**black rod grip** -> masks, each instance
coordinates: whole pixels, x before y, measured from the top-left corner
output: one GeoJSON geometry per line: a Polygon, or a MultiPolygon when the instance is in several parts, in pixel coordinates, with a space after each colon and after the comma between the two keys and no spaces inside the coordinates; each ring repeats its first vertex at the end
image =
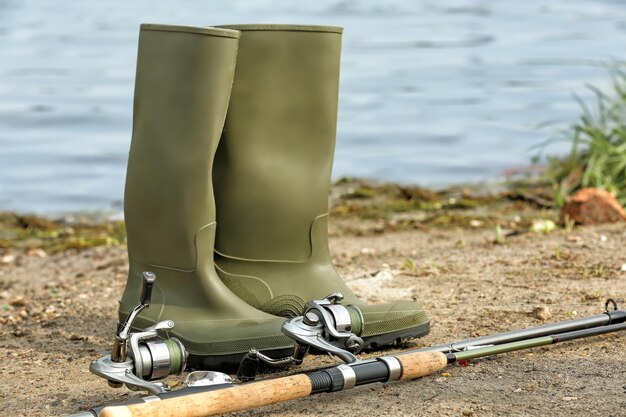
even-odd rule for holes
{"type": "MultiPolygon", "coordinates": [[[[379,382],[386,382],[389,378],[389,371],[384,362],[377,360],[367,360],[347,365],[354,371],[356,379],[355,384],[356,386],[379,382]]],[[[336,366],[329,368],[307,373],[307,376],[311,379],[312,389],[311,394],[316,394],[324,392],[333,392],[343,389],[344,382],[343,375],[336,366]]]]}

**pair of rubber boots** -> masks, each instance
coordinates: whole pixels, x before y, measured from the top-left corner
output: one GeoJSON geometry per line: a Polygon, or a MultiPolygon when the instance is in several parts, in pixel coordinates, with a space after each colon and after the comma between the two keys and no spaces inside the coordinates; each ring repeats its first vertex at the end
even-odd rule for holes
{"type": "Polygon", "coordinates": [[[363,311],[364,323],[359,330],[367,348],[390,344],[399,339],[422,336],[429,331],[429,320],[421,307],[412,301],[366,306],[349,290],[332,266],[327,241],[328,198],[335,141],[342,28],[331,27],[278,25],[248,25],[204,28],[157,25],[141,25],[134,104],[133,133],[127,173],[124,204],[130,266],[128,281],[118,310],[122,322],[139,300],[143,270],[157,274],[150,308],[141,313],[134,326],[139,329],[169,318],[176,323],[168,336],[179,338],[190,352],[189,362],[193,368],[212,369],[236,364],[251,347],[275,357],[290,355],[293,344],[280,331],[284,318],[301,314],[305,302],[339,291],[345,295],[344,304],[354,304],[363,311]]]}

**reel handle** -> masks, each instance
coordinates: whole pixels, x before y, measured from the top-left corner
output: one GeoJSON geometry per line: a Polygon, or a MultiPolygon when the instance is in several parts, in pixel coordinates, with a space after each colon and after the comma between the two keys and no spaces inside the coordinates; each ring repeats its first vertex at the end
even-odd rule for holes
{"type": "Polygon", "coordinates": [[[142,275],[143,278],[142,283],[142,289],[140,297],[140,304],[147,307],[150,305],[153,287],[156,280],[156,276],[153,272],[145,271],[142,275]]]}

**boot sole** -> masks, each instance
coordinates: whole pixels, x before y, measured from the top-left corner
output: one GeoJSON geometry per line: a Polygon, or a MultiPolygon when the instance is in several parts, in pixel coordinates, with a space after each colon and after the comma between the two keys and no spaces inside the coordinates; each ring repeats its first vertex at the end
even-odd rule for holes
{"type": "MultiPolygon", "coordinates": [[[[426,336],[430,331],[430,321],[418,326],[391,333],[372,336],[364,339],[364,351],[372,351],[383,348],[401,344],[406,340],[426,336]]],[[[190,354],[187,361],[188,365],[191,369],[211,370],[216,370],[228,372],[236,372],[246,352],[227,355],[210,356],[196,355],[190,354]]],[[[287,357],[293,353],[293,347],[288,348],[281,348],[269,350],[264,350],[263,353],[275,359],[287,357]]],[[[315,351],[314,353],[320,353],[315,351]]]]}
{"type": "Polygon", "coordinates": [[[427,322],[415,327],[413,327],[395,332],[372,336],[364,338],[364,346],[363,350],[368,351],[373,351],[381,348],[393,346],[401,344],[407,340],[422,337],[426,335],[430,332],[430,322],[427,322]]]}
{"type": "MultiPolygon", "coordinates": [[[[192,369],[201,370],[209,370],[227,372],[236,372],[243,358],[248,352],[240,353],[227,355],[211,356],[196,355],[190,354],[187,361],[188,367],[192,369]]],[[[263,350],[262,353],[274,359],[277,359],[291,356],[293,352],[293,347],[281,348],[269,350],[263,350]]]]}

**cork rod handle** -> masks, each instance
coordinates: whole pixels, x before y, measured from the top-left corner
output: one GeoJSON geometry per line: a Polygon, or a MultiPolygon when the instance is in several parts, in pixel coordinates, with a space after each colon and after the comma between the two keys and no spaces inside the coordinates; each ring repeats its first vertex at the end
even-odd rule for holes
{"type": "MultiPolygon", "coordinates": [[[[101,413],[101,417],[203,417],[243,410],[305,397],[311,395],[312,387],[310,378],[305,373],[292,376],[245,384],[229,388],[171,398],[165,400],[125,406],[114,406],[105,408],[101,413]]],[[[448,362],[445,354],[438,352],[418,352],[414,353],[396,356],[402,366],[401,380],[412,379],[432,374],[446,367],[448,362]]]]}
{"type": "Polygon", "coordinates": [[[286,401],[310,395],[312,387],[309,377],[303,374],[240,385],[226,389],[194,394],[172,398],[165,400],[133,405],[107,407],[101,412],[101,417],[203,417],[243,410],[286,401]]]}
{"type": "Polygon", "coordinates": [[[412,379],[432,374],[447,367],[448,361],[446,355],[440,352],[414,352],[416,353],[395,356],[402,363],[402,372],[401,379],[403,380],[412,379]]]}

